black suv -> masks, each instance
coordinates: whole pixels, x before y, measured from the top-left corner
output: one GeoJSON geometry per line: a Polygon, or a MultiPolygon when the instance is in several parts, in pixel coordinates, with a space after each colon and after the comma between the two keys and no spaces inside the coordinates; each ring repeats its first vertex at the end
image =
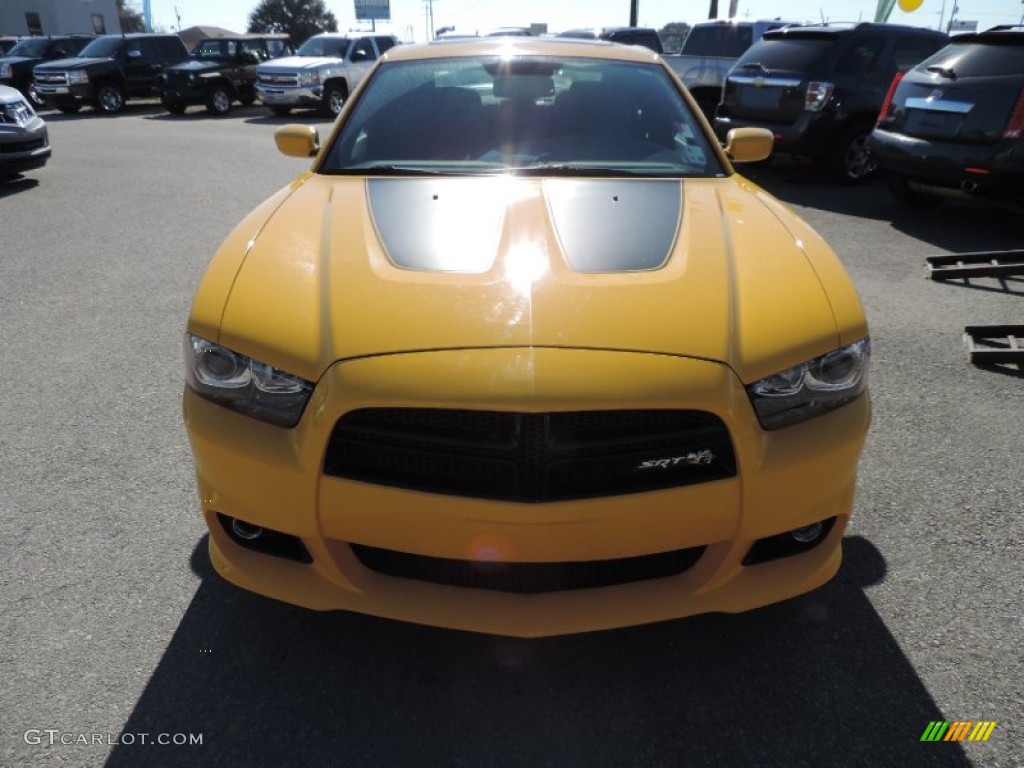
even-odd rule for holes
{"type": "Polygon", "coordinates": [[[71,35],[69,36],[35,37],[21,39],[0,61],[0,85],[6,85],[18,89],[38,110],[44,103],[33,88],[33,67],[45,61],[68,58],[77,56],[83,48],[96,37],[92,35],[71,35]]]}
{"type": "Polygon", "coordinates": [[[165,68],[188,58],[188,51],[178,35],[130,34],[99,36],[83,49],[77,58],[69,58],[39,65],[34,68],[34,86],[40,97],[64,112],[78,112],[84,104],[90,104],[103,113],[114,114],[123,110],[127,99],[157,96],[160,76],[165,68]]]}
{"type": "Polygon", "coordinates": [[[888,172],[890,189],[899,201],[912,205],[927,206],[939,203],[948,192],[997,198],[1024,204],[1024,28],[1005,26],[974,34],[956,35],[949,44],[902,77],[897,74],[868,146],[878,166],[888,172]]]}
{"type": "Polygon", "coordinates": [[[849,26],[813,25],[772,30],[745,52],[728,73],[714,123],[715,132],[722,140],[731,129],[744,126],[765,127],[774,133],[776,151],[814,159],[825,164],[834,178],[845,183],[859,182],[875,169],[867,150],[867,141],[895,73],[906,71],[947,43],[948,35],[932,30],[891,24],[863,23],[849,26]]]}
{"type": "Polygon", "coordinates": [[[255,102],[256,66],[261,63],[291,53],[287,34],[251,34],[242,36],[232,36],[204,39],[194,49],[191,60],[166,68],[160,79],[160,99],[166,109],[173,114],[182,114],[190,104],[204,104],[211,114],[221,116],[229,112],[234,101],[247,105],[255,102]]]}

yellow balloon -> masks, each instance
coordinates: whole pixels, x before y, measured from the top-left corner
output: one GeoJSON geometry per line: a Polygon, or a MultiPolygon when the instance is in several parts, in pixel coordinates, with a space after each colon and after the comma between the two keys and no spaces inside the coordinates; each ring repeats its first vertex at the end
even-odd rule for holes
{"type": "Polygon", "coordinates": [[[905,12],[912,12],[921,6],[924,0],[898,0],[898,4],[901,10],[905,12]]]}

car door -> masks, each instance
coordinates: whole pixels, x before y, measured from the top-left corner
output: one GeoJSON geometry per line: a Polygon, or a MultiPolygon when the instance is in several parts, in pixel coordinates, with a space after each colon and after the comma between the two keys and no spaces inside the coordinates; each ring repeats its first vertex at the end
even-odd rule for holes
{"type": "Polygon", "coordinates": [[[125,78],[125,89],[129,95],[143,95],[148,93],[157,86],[159,76],[162,70],[156,45],[156,41],[143,38],[128,39],[122,48],[121,63],[125,78]]]}
{"type": "Polygon", "coordinates": [[[349,87],[350,93],[372,67],[378,56],[377,48],[370,36],[356,39],[348,53],[349,87]]]}

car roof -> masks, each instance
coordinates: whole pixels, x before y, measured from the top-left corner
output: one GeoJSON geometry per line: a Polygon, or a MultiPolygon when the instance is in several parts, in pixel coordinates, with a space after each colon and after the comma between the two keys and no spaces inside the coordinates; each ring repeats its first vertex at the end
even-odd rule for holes
{"type": "Polygon", "coordinates": [[[602,40],[590,40],[571,38],[541,38],[524,37],[491,37],[445,41],[441,44],[420,44],[399,46],[388,51],[384,57],[390,61],[406,61],[438,58],[507,55],[577,57],[642,62],[660,61],[660,56],[649,49],[636,46],[625,46],[602,40]]]}

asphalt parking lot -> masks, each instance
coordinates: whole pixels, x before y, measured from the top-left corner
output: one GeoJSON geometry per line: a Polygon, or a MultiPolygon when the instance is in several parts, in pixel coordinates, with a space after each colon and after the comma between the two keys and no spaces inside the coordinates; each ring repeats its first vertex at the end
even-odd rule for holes
{"type": "Polygon", "coordinates": [[[0,766],[550,766],[555,767],[796,766],[1024,766],[1024,507],[1020,469],[1024,377],[1015,369],[985,370],[968,365],[961,335],[965,324],[1024,323],[1024,280],[944,285],[923,279],[926,255],[1024,247],[1022,220],[1002,211],[951,203],[929,213],[901,209],[878,183],[850,189],[821,184],[810,169],[786,164],[756,167],[751,177],[806,217],[839,253],[861,292],[872,328],[874,422],[862,461],[856,510],[837,579],[810,595],[740,616],[715,615],[603,633],[524,641],[400,624],[357,615],[311,613],[244,593],[220,580],[211,570],[181,415],[182,333],[194,287],[217,244],[248,211],[306,166],[275,152],[271,133],[284,121],[255,106],[212,120],[199,110],[178,118],[143,104],[116,118],[46,113],[55,154],[46,168],[0,188],[0,522],[0,766]],[[987,743],[920,742],[929,721],[998,721],[987,743]]]}

